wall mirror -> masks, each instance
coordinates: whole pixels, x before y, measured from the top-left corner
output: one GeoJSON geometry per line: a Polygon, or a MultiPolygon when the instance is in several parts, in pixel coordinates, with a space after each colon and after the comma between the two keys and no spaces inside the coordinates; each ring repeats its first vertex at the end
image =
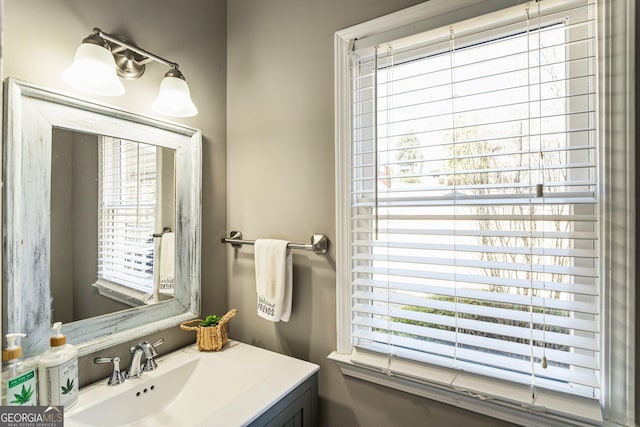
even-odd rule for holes
{"type": "Polygon", "coordinates": [[[22,345],[25,355],[35,355],[47,349],[52,321],[62,321],[64,332],[82,355],[167,328],[198,315],[200,298],[201,135],[199,130],[158,120],[57,93],[32,84],[9,78],[4,83],[5,116],[3,162],[3,225],[5,240],[3,259],[3,332],[22,332],[29,335],[22,345]]]}

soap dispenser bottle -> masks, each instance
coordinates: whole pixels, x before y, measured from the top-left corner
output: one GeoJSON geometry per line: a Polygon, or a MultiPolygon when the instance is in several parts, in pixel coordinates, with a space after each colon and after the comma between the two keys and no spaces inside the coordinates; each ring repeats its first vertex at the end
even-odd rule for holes
{"type": "Polygon", "coordinates": [[[72,345],[66,343],[66,336],[61,333],[62,322],[55,322],[52,328],[55,335],[50,338],[50,349],[43,353],[39,362],[39,371],[38,375],[40,402],[41,405],[52,406],[63,406],[67,409],[76,403],[78,399],[78,361],[76,348],[72,345]]]}
{"type": "Polygon", "coordinates": [[[2,351],[2,358],[3,362],[2,373],[2,398],[1,402],[2,406],[35,406],[38,404],[37,369],[37,361],[30,359],[21,359],[22,351],[19,339],[26,336],[24,333],[11,333],[6,335],[7,344],[7,348],[2,351]]]}

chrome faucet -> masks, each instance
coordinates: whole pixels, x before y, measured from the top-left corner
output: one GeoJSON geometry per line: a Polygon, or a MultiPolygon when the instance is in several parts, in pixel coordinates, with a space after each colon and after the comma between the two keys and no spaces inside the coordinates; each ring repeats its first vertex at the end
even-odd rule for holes
{"type": "Polygon", "coordinates": [[[120,363],[120,358],[116,356],[117,357],[98,357],[94,358],[94,363],[98,364],[107,363],[112,363],[112,372],[109,378],[108,383],[109,386],[113,386],[118,385],[124,382],[125,380],[120,370],[119,361],[120,363]]]}
{"type": "Polygon", "coordinates": [[[132,355],[130,364],[125,373],[125,378],[137,378],[141,376],[144,371],[151,371],[157,369],[157,363],[155,360],[158,354],[155,347],[156,347],[164,343],[164,339],[161,339],[152,344],[147,341],[141,341],[137,346],[129,348],[132,355]],[[142,356],[145,356],[144,367],[142,364],[142,356]]]}

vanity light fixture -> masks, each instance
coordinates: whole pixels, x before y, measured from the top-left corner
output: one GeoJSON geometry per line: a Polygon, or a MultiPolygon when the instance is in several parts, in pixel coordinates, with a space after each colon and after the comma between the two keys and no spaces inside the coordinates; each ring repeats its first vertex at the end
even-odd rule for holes
{"type": "Polygon", "coordinates": [[[198,111],[196,107],[191,100],[189,88],[181,72],[176,67],[169,70],[165,75],[161,83],[158,95],[152,106],[153,110],[159,113],[180,117],[188,117],[196,115],[198,111]]]}
{"type": "Polygon", "coordinates": [[[76,51],[73,63],[63,74],[63,80],[72,87],[103,96],[118,96],[124,94],[125,90],[123,85],[118,76],[131,80],[136,79],[143,75],[147,63],[154,61],[160,62],[170,68],[161,82],[157,98],[152,106],[153,110],[164,115],[180,117],[188,117],[196,115],[198,111],[191,99],[189,88],[178,64],[167,60],[134,45],[123,37],[106,33],[98,28],[94,28],[92,34],[85,38],[76,51]]]}

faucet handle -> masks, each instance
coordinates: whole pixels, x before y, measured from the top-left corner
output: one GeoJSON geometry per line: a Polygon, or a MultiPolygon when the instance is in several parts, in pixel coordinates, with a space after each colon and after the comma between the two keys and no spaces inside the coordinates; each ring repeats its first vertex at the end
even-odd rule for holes
{"type": "Polygon", "coordinates": [[[165,342],[164,338],[161,338],[152,344],[151,344],[146,341],[141,342],[140,345],[144,345],[145,349],[145,355],[148,359],[150,357],[152,358],[156,357],[158,355],[157,351],[155,347],[161,345],[165,342]]]}
{"type": "Polygon", "coordinates": [[[156,347],[163,344],[165,342],[164,338],[161,338],[155,342],[150,346],[150,350],[151,354],[149,357],[146,357],[143,369],[143,371],[154,371],[157,367],[157,363],[154,358],[157,356],[157,352],[155,348],[156,347]]]}
{"type": "Polygon", "coordinates": [[[120,370],[120,358],[116,356],[114,357],[98,357],[94,358],[94,363],[98,364],[109,363],[113,363],[113,368],[107,384],[110,386],[117,385],[122,383],[126,380],[120,370]]]}

